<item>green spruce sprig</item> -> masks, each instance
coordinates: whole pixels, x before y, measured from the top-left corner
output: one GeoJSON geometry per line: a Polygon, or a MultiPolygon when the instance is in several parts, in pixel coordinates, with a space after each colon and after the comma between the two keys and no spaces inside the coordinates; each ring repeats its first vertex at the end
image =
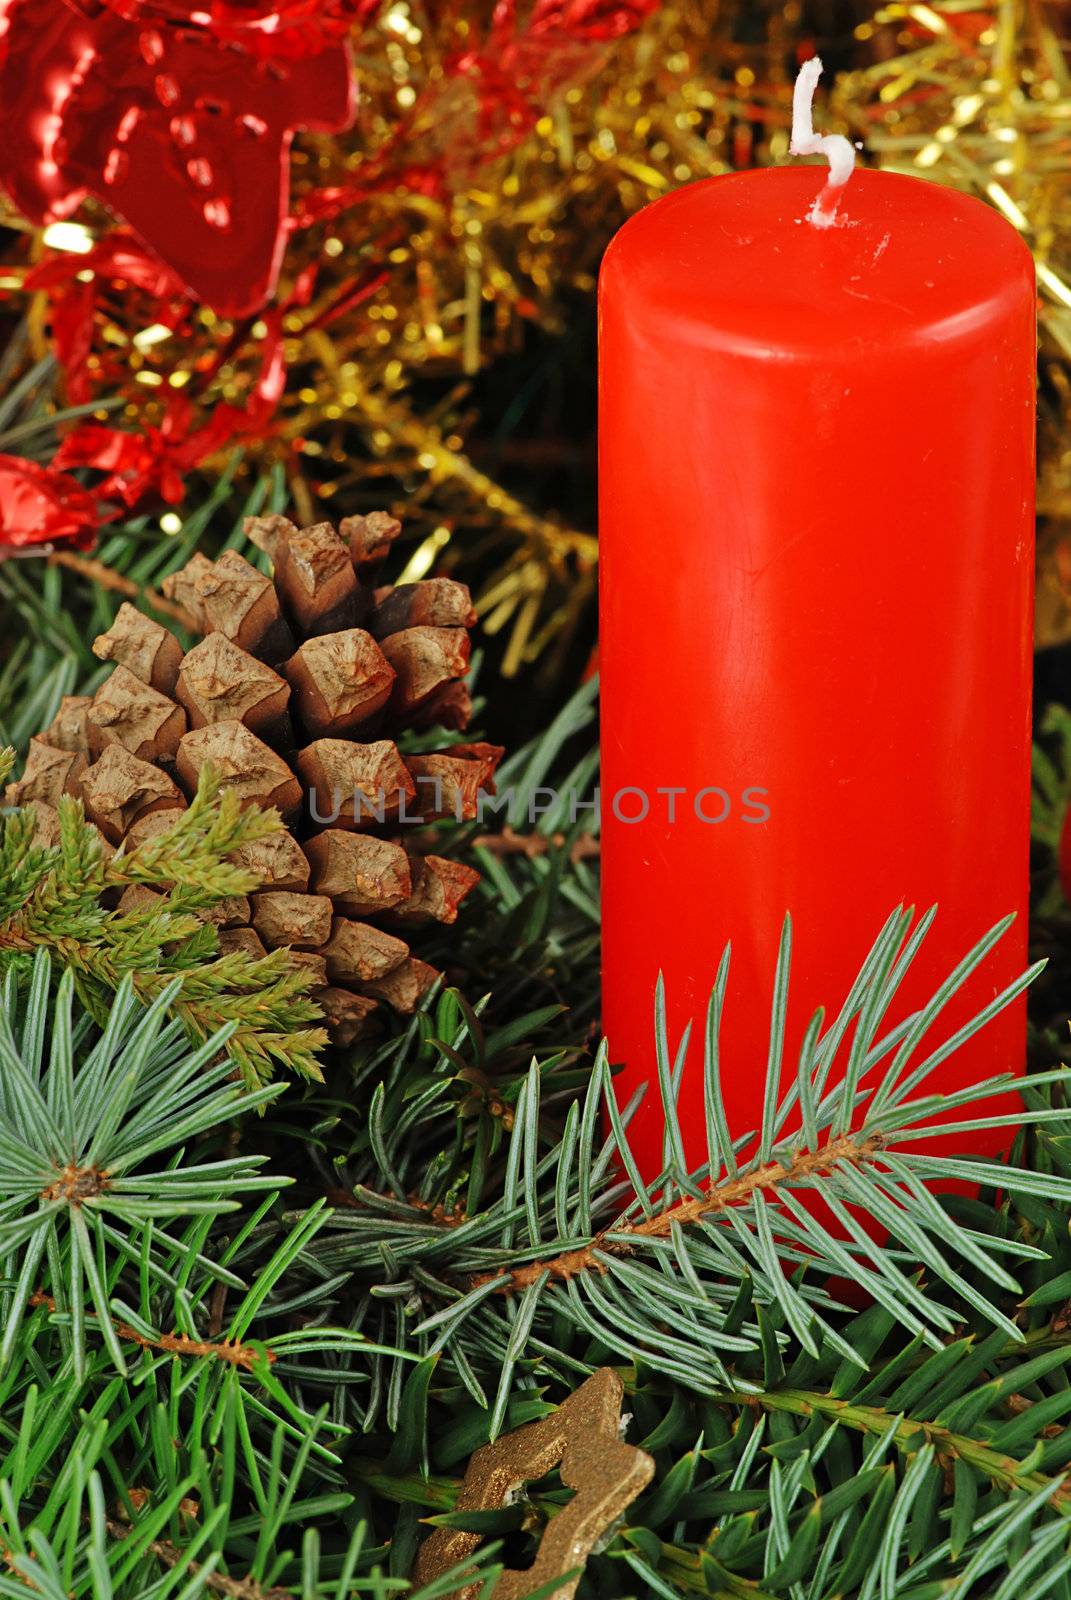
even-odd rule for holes
{"type": "Polygon", "coordinates": [[[226,1025],[228,1054],[250,1088],[267,1080],[277,1064],[308,1078],[320,1076],[317,1053],[327,1041],[319,1009],[308,996],[309,976],[297,968],[284,948],[257,958],[240,951],[220,954],[216,929],[203,915],[229,896],[245,894],[258,887],[255,875],[228,858],[242,845],[267,836],[281,826],[277,813],[245,809],[209,770],[201,775],[196,796],[171,829],[130,850],[108,856],[96,831],[86,824],[80,802],[64,796],[59,803],[59,842],[52,846],[35,845],[33,807],[12,811],[0,818],[0,970],[44,947],[74,974],[81,998],[101,1021],[125,976],[147,1004],[169,988],[173,1007],[194,1040],[203,1041],[226,1025]],[[158,900],[124,911],[109,907],[105,896],[134,885],[157,890],[158,900]]]}
{"type": "MultiPolygon", "coordinates": [[[[221,1036],[191,1051],[167,993],[145,1009],[125,978],[102,1031],[79,1006],[69,972],[51,996],[48,953],[38,951],[30,977],[10,971],[0,992],[0,1592],[113,1600],[221,1595],[237,1600],[345,1600],[357,1594],[386,1600],[400,1590],[342,1478],[344,1428],[327,1413],[333,1386],[378,1353],[360,1334],[314,1315],[315,1298],[293,1294],[289,1276],[326,1219],[322,1205],[287,1220],[278,1209],[280,1183],[263,1173],[263,1156],[243,1153],[232,1139],[235,1115],[281,1095],[281,1083],[244,1095],[220,1052],[221,1036]],[[344,1518],[338,1537],[326,1537],[312,1519],[344,1518]]],[[[427,1588],[423,1600],[446,1597],[450,1584],[427,1588]]],[[[477,1565],[494,1576],[493,1549],[477,1565]]]]}
{"type": "Polygon", "coordinates": [[[122,980],[104,1032],[76,1067],[76,1051],[85,1043],[86,1025],[74,1032],[72,973],[63,974],[54,1005],[49,1004],[49,954],[37,951],[17,1035],[12,1023],[18,1009],[18,973],[8,972],[0,1018],[0,1259],[11,1282],[3,1297],[0,1369],[10,1360],[27,1308],[36,1300],[61,1317],[76,1377],[83,1375],[89,1319],[121,1372],[126,1364],[110,1305],[117,1275],[133,1261],[149,1272],[158,1271],[152,1248],[153,1228],[189,1216],[215,1217],[238,1206],[241,1196],[272,1185],[257,1173],[259,1158],[239,1155],[205,1163],[167,1164],[185,1143],[216,1132],[240,1110],[266,1104],[283,1086],[264,1086],[243,1096],[223,1051],[230,1029],[223,1029],[191,1052],[179,1022],[167,1020],[182,983],[174,979],[143,1014],[130,975],[122,980]]]}

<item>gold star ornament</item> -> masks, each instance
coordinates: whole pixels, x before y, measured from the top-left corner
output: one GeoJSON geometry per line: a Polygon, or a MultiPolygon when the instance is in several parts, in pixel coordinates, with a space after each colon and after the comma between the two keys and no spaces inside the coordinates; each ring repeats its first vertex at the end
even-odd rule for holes
{"type": "MultiPolygon", "coordinates": [[[[571,1600],[588,1557],[599,1540],[651,1480],[655,1463],[647,1453],[621,1441],[622,1381],[613,1369],[599,1369],[554,1413],[478,1449],[471,1459],[454,1508],[459,1512],[501,1508],[525,1482],[538,1480],[558,1465],[563,1485],[575,1491],[569,1503],[551,1519],[544,1531],[533,1565],[526,1570],[505,1569],[492,1590],[493,1600],[519,1600],[546,1585],[550,1600],[571,1600]]],[[[428,1584],[471,1556],[481,1543],[482,1534],[438,1527],[422,1545],[413,1578],[417,1586],[428,1584]]],[[[455,1600],[473,1600],[481,1591],[480,1581],[454,1590],[455,1600]]]]}

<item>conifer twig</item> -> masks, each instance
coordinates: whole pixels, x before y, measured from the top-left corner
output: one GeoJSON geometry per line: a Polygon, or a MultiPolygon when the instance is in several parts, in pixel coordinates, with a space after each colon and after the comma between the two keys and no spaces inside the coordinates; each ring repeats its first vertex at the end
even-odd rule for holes
{"type": "MultiPolygon", "coordinates": [[[[135,1344],[142,1348],[192,1358],[213,1357],[228,1365],[252,1372],[256,1363],[265,1360],[271,1365],[277,1358],[270,1349],[245,1345],[239,1341],[201,1341],[182,1334],[162,1334],[155,1338],[149,1338],[127,1323],[118,1320],[112,1324],[118,1339],[135,1344]]],[[[57,1310],[55,1298],[41,1291],[34,1291],[27,1304],[32,1308],[44,1306],[53,1313],[57,1310]]],[[[96,1320],[95,1313],[86,1314],[90,1320],[96,1320]]]]}
{"type": "MultiPolygon", "coordinates": [[[[199,1563],[186,1562],[186,1555],[170,1540],[152,1540],[146,1548],[170,1569],[185,1564],[191,1575],[199,1576],[208,1592],[235,1600],[295,1600],[291,1590],[276,1586],[266,1588],[251,1579],[236,1579],[214,1571],[205,1573],[199,1563]]],[[[136,1530],[110,1518],[106,1524],[108,1533],[114,1538],[125,1541],[136,1530]]]]}
{"type": "Polygon", "coordinates": [[[108,591],[119,594],[132,601],[142,599],[155,611],[168,616],[190,631],[197,631],[196,621],[185,608],[161,595],[157,590],[142,586],[99,561],[64,549],[51,552],[47,559],[50,565],[67,568],[108,591]]]}
{"type": "MultiPolygon", "coordinates": [[[[799,1151],[788,1164],[774,1162],[720,1184],[702,1196],[689,1198],[636,1224],[615,1223],[600,1232],[586,1246],[548,1258],[534,1260],[511,1270],[499,1288],[501,1293],[525,1291],[544,1274],[564,1282],[586,1271],[605,1272],[598,1254],[627,1255],[633,1239],[670,1239],[675,1226],[689,1226],[712,1214],[748,1203],[758,1191],[776,1192],[778,1185],[829,1174],[841,1161],[857,1167],[872,1159],[884,1146],[875,1135],[858,1142],[850,1133],[832,1138],[815,1151],[799,1151]]],[[[500,1274],[483,1274],[472,1279],[472,1287],[494,1280],[500,1274]]]]}
{"type": "Polygon", "coordinates": [[[249,1086],[264,1080],[278,1061],[305,1076],[319,1076],[317,1053],[327,1041],[320,1007],[308,994],[314,980],[282,948],[257,957],[241,950],[222,951],[207,914],[228,898],[257,888],[259,877],[233,860],[235,851],[281,830],[277,813],[241,807],[233,791],[222,791],[217,773],[207,767],[199,775],[196,796],[169,829],[144,841],[136,850],[106,856],[98,832],[86,822],[81,804],[65,794],[59,800],[59,843],[44,849],[33,844],[33,811],[17,809],[0,822],[0,961],[47,947],[76,975],[85,1002],[100,1015],[127,973],[140,1000],[152,1004],[178,975],[182,980],[173,1009],[199,1041],[230,1025],[229,1053],[249,1086]],[[138,910],[108,909],[106,893],[134,885],[156,891],[138,910]]]}
{"type": "MultiPolygon", "coordinates": [[[[523,856],[528,859],[535,859],[567,844],[566,837],[560,833],[547,835],[536,832],[522,834],[507,825],[499,833],[487,833],[476,836],[472,841],[472,848],[480,848],[497,857],[523,856]]],[[[574,864],[599,857],[601,849],[600,839],[587,833],[578,836],[569,847],[569,859],[574,864]]]]}
{"type": "Polygon", "coordinates": [[[932,1420],[908,1415],[894,1421],[886,1408],[839,1398],[831,1394],[786,1388],[757,1394],[728,1392],[718,1397],[738,1406],[805,1417],[820,1415],[865,1434],[890,1438],[900,1452],[914,1454],[923,1440],[933,1445],[936,1459],[942,1464],[962,1460],[1005,1489],[1034,1491],[1052,1485],[1051,1503],[1066,1515],[1071,1515],[1071,1482],[1037,1471],[1028,1462],[996,1450],[985,1441],[959,1433],[932,1420]]]}

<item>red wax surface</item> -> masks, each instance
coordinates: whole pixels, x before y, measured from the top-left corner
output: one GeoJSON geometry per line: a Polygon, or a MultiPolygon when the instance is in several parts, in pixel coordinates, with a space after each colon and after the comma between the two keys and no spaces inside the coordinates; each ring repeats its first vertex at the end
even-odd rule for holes
{"type": "MultiPolygon", "coordinates": [[[[734,1136],[759,1123],[774,967],[784,911],[795,921],[786,1072],[793,1070],[804,1028],[819,1003],[834,1016],[880,927],[898,902],[941,909],[890,1017],[890,1025],[924,1002],[984,931],[1010,910],[1018,920],[929,1036],[936,1045],[1026,965],[1033,544],[1035,292],[1031,256],[1011,227],[983,203],[917,179],[859,169],[846,185],[836,226],[821,230],[804,219],[824,180],[821,168],[793,167],[725,176],[684,187],[636,215],[609,245],[600,280],[600,470],[604,1022],[624,1104],[640,1081],[652,1084],[632,1135],[647,1172],[660,1168],[662,1123],[653,1060],[653,997],[658,970],[665,972],[671,1048],[690,1018],[697,1027],[680,1103],[690,1160],[704,1160],[701,1032],[722,946],[734,946],[722,1032],[723,1093],[734,1136]],[[721,822],[698,821],[693,802],[702,789],[726,791],[730,814],[721,822]],[[664,786],[683,787],[670,823],[664,786]]],[[[944,1091],[1024,1063],[1025,1007],[1019,1002],[940,1068],[922,1092],[944,1091]]],[[[713,819],[727,808],[719,793],[699,801],[713,819]]],[[[979,1151],[1008,1144],[1000,1133],[973,1141],[979,1151]]]]}

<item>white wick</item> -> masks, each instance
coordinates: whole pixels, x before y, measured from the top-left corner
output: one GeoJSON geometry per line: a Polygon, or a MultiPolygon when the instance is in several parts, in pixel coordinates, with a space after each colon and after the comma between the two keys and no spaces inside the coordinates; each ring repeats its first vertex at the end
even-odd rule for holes
{"type": "Polygon", "coordinates": [[[790,153],[797,155],[824,154],[829,163],[828,178],[809,215],[809,220],[817,226],[827,227],[832,224],[841,188],[846,184],[854,169],[855,152],[848,138],[836,134],[822,135],[815,132],[813,124],[813,98],[823,67],[820,58],[816,56],[802,64],[794,85],[790,153]]]}

